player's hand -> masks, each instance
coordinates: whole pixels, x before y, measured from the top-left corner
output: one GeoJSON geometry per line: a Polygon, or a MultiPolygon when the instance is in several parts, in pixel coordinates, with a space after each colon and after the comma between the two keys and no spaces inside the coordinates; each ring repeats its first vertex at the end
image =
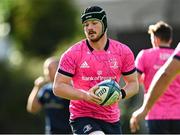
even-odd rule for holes
{"type": "Polygon", "coordinates": [[[145,118],[146,114],[147,114],[142,106],[141,108],[140,108],[133,113],[130,119],[130,128],[132,133],[138,132],[136,131],[139,130],[140,126],[139,128],[139,121],[145,118]]]}
{"type": "Polygon", "coordinates": [[[95,96],[95,91],[100,87],[96,86],[93,86],[95,87],[90,88],[88,92],[86,94],[85,100],[89,102],[95,103],[98,104],[101,102],[101,98],[96,95],[95,96]]]}

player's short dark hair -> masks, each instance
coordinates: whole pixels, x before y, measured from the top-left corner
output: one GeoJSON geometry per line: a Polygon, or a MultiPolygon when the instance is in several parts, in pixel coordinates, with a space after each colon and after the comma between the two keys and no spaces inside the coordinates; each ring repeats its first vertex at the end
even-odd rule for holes
{"type": "Polygon", "coordinates": [[[157,22],[156,24],[152,25],[149,26],[148,32],[149,34],[153,34],[159,38],[163,41],[167,42],[172,39],[173,33],[173,28],[169,25],[166,23],[162,21],[157,22]]]}

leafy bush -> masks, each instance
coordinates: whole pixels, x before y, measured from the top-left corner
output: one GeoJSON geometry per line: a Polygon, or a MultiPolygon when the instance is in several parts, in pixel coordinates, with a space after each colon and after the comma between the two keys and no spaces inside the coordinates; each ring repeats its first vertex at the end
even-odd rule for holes
{"type": "Polygon", "coordinates": [[[77,11],[71,0],[29,0],[27,1],[21,0],[15,2],[15,4],[10,13],[9,21],[12,29],[11,34],[15,39],[18,43],[18,48],[24,53],[28,55],[39,56],[47,57],[48,56],[54,52],[57,47],[58,43],[64,40],[73,38],[78,27],[77,25],[78,25],[76,21],[77,15],[77,11]]]}

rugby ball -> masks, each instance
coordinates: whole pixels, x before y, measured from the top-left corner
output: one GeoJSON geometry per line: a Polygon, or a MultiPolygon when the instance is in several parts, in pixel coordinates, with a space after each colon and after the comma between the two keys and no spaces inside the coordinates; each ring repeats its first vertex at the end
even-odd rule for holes
{"type": "Polygon", "coordinates": [[[100,97],[101,97],[102,101],[101,100],[100,105],[106,106],[110,105],[114,103],[118,100],[121,93],[120,92],[120,88],[119,84],[115,81],[111,79],[107,79],[109,80],[105,80],[97,84],[99,87],[95,92],[96,95],[100,97]]]}

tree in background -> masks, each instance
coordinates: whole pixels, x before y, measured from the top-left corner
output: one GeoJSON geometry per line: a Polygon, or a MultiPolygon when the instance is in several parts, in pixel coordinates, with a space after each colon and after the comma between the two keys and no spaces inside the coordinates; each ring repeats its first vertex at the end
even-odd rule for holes
{"type": "MultiPolygon", "coordinates": [[[[7,58],[1,61],[0,62],[0,89],[1,93],[0,98],[0,109],[1,113],[0,118],[0,133],[37,133],[44,133],[43,121],[44,117],[35,117],[30,114],[26,112],[26,102],[29,94],[33,85],[34,79],[42,73],[41,69],[44,59],[48,56],[53,54],[57,47],[62,46],[61,42],[72,40],[77,31],[78,27],[76,21],[77,16],[76,15],[77,11],[71,0],[0,0],[0,24],[7,24],[10,25],[10,35],[16,43],[8,42],[8,46],[13,48],[10,53],[8,52],[7,58]]],[[[1,25],[0,34],[2,34],[2,25],[1,25]]],[[[9,34],[7,34],[9,42],[9,34]]],[[[2,45],[0,42],[0,46],[2,45]]]]}
{"type": "Polygon", "coordinates": [[[29,0],[27,1],[23,0],[19,0],[14,3],[14,6],[10,12],[10,16],[9,20],[11,27],[11,34],[15,39],[18,43],[18,47],[20,51],[29,56],[41,56],[46,57],[53,53],[57,48],[59,42],[71,38],[73,38],[75,34],[78,27],[77,24],[76,20],[77,16],[77,11],[71,0],[29,0]]]}

